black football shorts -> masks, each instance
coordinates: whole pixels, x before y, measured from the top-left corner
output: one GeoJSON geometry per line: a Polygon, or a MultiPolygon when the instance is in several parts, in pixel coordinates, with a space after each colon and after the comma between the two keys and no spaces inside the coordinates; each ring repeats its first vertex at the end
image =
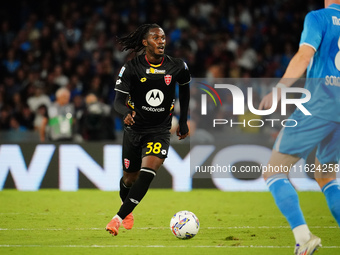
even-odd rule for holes
{"type": "Polygon", "coordinates": [[[129,129],[124,128],[122,155],[123,170],[127,172],[135,172],[140,170],[141,166],[142,158],[151,155],[156,156],[163,159],[167,157],[169,147],[170,143],[170,132],[166,129],[158,132],[146,133],[139,133],[129,129]]]}

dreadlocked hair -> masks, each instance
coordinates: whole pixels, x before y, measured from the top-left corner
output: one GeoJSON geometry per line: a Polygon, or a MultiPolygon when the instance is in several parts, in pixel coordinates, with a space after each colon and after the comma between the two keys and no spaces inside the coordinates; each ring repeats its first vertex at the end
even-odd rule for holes
{"type": "Polygon", "coordinates": [[[136,52],[136,53],[140,51],[145,47],[142,43],[143,39],[145,39],[147,34],[148,33],[150,29],[156,28],[160,28],[160,26],[156,24],[144,24],[140,26],[135,30],[135,31],[124,37],[118,38],[118,43],[119,43],[124,46],[123,47],[123,51],[128,51],[126,50],[132,49],[132,52],[136,52]]]}

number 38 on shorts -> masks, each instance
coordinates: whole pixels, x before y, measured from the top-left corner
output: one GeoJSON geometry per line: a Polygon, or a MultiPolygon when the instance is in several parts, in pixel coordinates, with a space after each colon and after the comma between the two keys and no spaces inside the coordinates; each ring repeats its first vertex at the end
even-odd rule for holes
{"type": "Polygon", "coordinates": [[[162,149],[162,144],[159,142],[148,142],[146,148],[147,148],[147,152],[146,150],[145,155],[156,155],[158,156],[160,154],[164,156],[167,154],[167,149],[163,148],[162,149]]]}

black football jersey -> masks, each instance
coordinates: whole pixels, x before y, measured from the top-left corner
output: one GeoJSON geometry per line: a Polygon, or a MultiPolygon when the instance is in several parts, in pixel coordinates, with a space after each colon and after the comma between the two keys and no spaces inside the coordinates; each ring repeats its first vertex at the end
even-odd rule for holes
{"type": "Polygon", "coordinates": [[[127,62],[121,69],[116,82],[115,90],[129,95],[128,107],[136,112],[135,120],[135,124],[130,127],[137,131],[149,131],[167,128],[171,128],[171,114],[173,110],[175,102],[175,98],[176,82],[180,85],[188,85],[191,79],[187,65],[183,60],[164,55],[162,62],[158,65],[150,64],[147,60],[146,55],[143,54],[127,62]]]}

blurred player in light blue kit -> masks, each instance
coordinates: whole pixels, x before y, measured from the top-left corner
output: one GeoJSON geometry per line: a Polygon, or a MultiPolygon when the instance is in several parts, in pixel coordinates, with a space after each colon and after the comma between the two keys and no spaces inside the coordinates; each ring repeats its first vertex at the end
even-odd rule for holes
{"type": "MultiPolygon", "coordinates": [[[[290,87],[307,70],[307,80],[305,86],[311,93],[311,99],[303,105],[313,115],[306,115],[297,109],[290,118],[298,122],[297,127],[283,128],[277,138],[268,165],[273,166],[288,166],[293,165],[301,158],[306,158],[311,151],[317,146],[317,150],[315,162],[316,168],[314,176],[326,198],[330,211],[340,227],[340,186],[336,179],[340,157],[340,0],[325,0],[325,9],[309,12],[304,20],[304,27],[301,37],[299,50],[291,60],[283,77],[278,85],[278,100],[280,100],[281,88],[290,87]],[[326,168],[326,173],[317,169],[324,170],[326,168]]],[[[312,254],[321,244],[321,239],[310,232],[301,210],[297,194],[287,177],[286,173],[265,172],[264,177],[278,207],[289,223],[293,232],[296,242],[294,253],[300,255],[312,254]]],[[[273,98],[271,92],[263,98],[258,109],[267,109],[271,107],[273,98]]]]}

